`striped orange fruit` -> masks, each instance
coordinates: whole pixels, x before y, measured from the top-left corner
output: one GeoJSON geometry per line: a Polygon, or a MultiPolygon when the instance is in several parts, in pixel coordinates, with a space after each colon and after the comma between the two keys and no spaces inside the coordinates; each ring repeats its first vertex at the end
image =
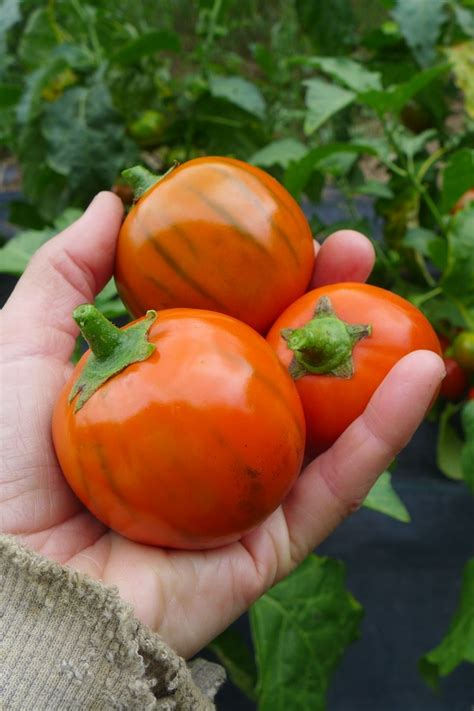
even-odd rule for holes
{"type": "MultiPolygon", "coordinates": [[[[160,312],[148,331],[148,340],[156,349],[144,360],[132,363],[102,384],[78,410],[76,396],[71,400],[71,390],[88,362],[90,350],[83,356],[58,398],[53,417],[53,440],[62,471],[77,496],[96,517],[118,533],[138,542],[175,548],[198,549],[214,547],[235,541],[266,518],[282,502],[300,472],[305,443],[305,425],[302,407],[294,383],[264,339],[246,324],[220,313],[191,309],[173,309],[160,312]]],[[[120,331],[124,333],[138,322],[120,331]]]]}
{"type": "Polygon", "coordinates": [[[116,256],[115,277],[118,290],[129,311],[136,317],[143,315],[147,309],[162,309],[174,307],[189,307],[218,311],[238,318],[262,333],[266,331],[282,311],[307,289],[314,263],[313,240],[309,226],[301,209],[284,187],[264,171],[238,160],[221,157],[206,157],[192,160],[174,169],[143,194],[125,219],[119,237],[116,256]]]}

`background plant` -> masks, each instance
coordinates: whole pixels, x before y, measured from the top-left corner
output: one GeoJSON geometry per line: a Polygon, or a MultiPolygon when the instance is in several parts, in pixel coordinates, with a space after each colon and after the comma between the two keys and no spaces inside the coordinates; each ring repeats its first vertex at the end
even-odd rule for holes
{"type": "MultiPolygon", "coordinates": [[[[18,232],[0,248],[0,271],[19,276],[32,253],[46,240],[78,216],[96,191],[113,187],[126,202],[131,199],[120,172],[138,161],[156,172],[198,155],[223,154],[245,159],[273,173],[302,202],[319,241],[339,226],[362,229],[373,240],[378,259],[371,281],[398,292],[422,309],[446,341],[446,358],[453,355],[451,343],[459,332],[474,332],[474,203],[457,206],[459,198],[474,186],[474,0],[335,0],[331,2],[234,0],[113,0],[69,0],[0,0],[0,137],[4,171],[22,189],[9,205],[9,221],[18,232]],[[337,203],[340,220],[327,219],[323,206],[328,200],[337,203]]],[[[259,709],[277,708],[274,694],[298,687],[302,707],[322,708],[330,676],[346,645],[357,635],[361,606],[344,590],[342,566],[335,561],[312,557],[290,579],[264,597],[250,612],[256,658],[228,632],[213,643],[213,650],[224,660],[237,684],[258,700],[259,709]],[[302,660],[319,676],[300,677],[302,660]],[[285,657],[276,659],[272,643],[278,638],[285,657]],[[275,667],[287,669],[288,676],[275,677],[275,667]]],[[[474,490],[474,404],[464,390],[454,402],[440,397],[430,416],[439,421],[437,460],[441,472],[474,490]]],[[[462,661],[474,662],[473,561],[466,565],[460,607],[444,640],[419,665],[431,685],[462,661]]],[[[407,522],[408,513],[393,491],[387,471],[365,504],[407,522]]],[[[124,309],[111,282],[96,301],[108,317],[125,317],[124,309]]]]}

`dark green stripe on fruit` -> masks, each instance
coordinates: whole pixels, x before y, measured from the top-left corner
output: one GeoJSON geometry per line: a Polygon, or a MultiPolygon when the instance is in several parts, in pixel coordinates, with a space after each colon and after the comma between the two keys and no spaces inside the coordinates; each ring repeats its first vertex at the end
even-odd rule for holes
{"type": "MultiPolygon", "coordinates": [[[[263,208],[263,204],[256,198],[254,193],[246,183],[245,181],[237,177],[234,172],[225,169],[220,166],[211,166],[215,171],[229,179],[234,185],[240,189],[247,199],[251,201],[253,206],[261,212],[269,221],[273,230],[282,238],[297,264],[301,263],[300,262],[299,256],[292,243],[290,238],[284,230],[278,225],[270,214],[263,208]]],[[[282,205],[287,210],[287,206],[279,200],[276,194],[267,186],[261,186],[269,192],[278,206],[282,205]]],[[[252,178],[258,181],[257,176],[251,175],[252,178]]],[[[300,230],[298,224],[296,229],[300,230]]]]}
{"type": "Polygon", "coordinates": [[[131,509],[128,504],[126,495],[121,492],[116,481],[114,468],[108,463],[105,450],[103,446],[97,442],[94,442],[94,447],[100,467],[110,487],[110,491],[115,497],[119,504],[126,509],[131,518],[137,518],[133,514],[131,509]]]}
{"type": "Polygon", "coordinates": [[[187,185],[186,189],[195,195],[214,212],[218,215],[242,237],[246,241],[253,245],[256,249],[265,254],[268,259],[273,259],[264,245],[250,232],[237,221],[234,215],[231,214],[227,209],[193,186],[187,185]]]}
{"type": "Polygon", "coordinates": [[[170,225],[170,230],[180,238],[186,245],[189,250],[194,256],[198,256],[198,250],[195,241],[191,239],[184,229],[179,226],[179,225],[175,224],[170,225]]]}
{"type": "MultiPolygon", "coordinates": [[[[284,409],[288,411],[288,402],[286,398],[282,392],[276,387],[274,381],[270,378],[267,377],[258,371],[254,371],[255,376],[272,394],[284,409]]],[[[302,437],[304,437],[304,433],[301,427],[300,423],[293,411],[289,411],[289,413],[292,417],[294,423],[297,430],[302,437]]]]}
{"type": "Polygon", "coordinates": [[[179,277],[190,286],[201,296],[209,300],[218,307],[219,310],[225,310],[225,306],[219,302],[216,298],[201,285],[189,274],[181,266],[162,245],[159,241],[152,237],[149,238],[150,243],[163,260],[170,268],[174,270],[179,277]]]}

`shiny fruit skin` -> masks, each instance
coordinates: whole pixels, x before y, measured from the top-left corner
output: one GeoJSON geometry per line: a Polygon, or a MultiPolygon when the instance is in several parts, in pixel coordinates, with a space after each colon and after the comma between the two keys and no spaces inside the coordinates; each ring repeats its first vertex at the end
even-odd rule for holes
{"type": "Polygon", "coordinates": [[[314,263],[314,247],[310,228],[300,208],[284,187],[262,170],[238,160],[220,157],[205,157],[191,160],[174,169],[148,190],[133,207],[124,222],[120,232],[116,254],[115,277],[118,290],[129,311],[136,317],[143,315],[147,309],[162,309],[180,307],[200,308],[229,314],[250,325],[261,333],[265,333],[281,312],[305,291],[312,274],[314,263]]]}
{"type": "Polygon", "coordinates": [[[292,354],[281,334],[281,329],[301,327],[312,318],[316,304],[322,296],[328,296],[339,318],[349,323],[372,325],[372,335],[357,342],[353,351],[354,373],[351,378],[342,378],[329,375],[306,375],[295,381],[304,409],[307,428],[307,448],[309,455],[313,456],[327,450],[344,431],[364,410],[374,392],[395,363],[410,352],[419,349],[429,349],[441,356],[441,348],[436,334],[425,316],[411,304],[399,296],[378,287],[357,283],[343,283],[318,288],[307,293],[288,308],[277,320],[266,337],[286,368],[290,365],[292,354]]]}
{"type": "Polygon", "coordinates": [[[299,474],[304,450],[305,430],[304,415],[294,384],[265,340],[245,324],[220,313],[184,309],[161,311],[147,336],[157,349],[146,361],[132,364],[106,382],[76,413],[68,400],[71,387],[85,363],[86,353],[59,397],[53,416],[53,438],[60,465],[74,492],[93,514],[111,528],[132,540],[152,545],[190,549],[210,548],[233,542],[264,520],[281,502],[299,474]]]}

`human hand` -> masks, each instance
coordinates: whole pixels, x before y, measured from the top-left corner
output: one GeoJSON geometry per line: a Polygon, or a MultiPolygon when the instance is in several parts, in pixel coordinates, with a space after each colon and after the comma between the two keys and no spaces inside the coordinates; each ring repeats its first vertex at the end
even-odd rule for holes
{"type": "MultiPolygon", "coordinates": [[[[374,395],[365,412],[346,430],[333,447],[308,465],[283,504],[261,526],[236,543],[214,550],[192,552],[168,550],[137,544],[110,531],[84,508],[69,488],[56,460],[51,438],[51,414],[56,397],[71,372],[70,358],[78,330],[70,314],[79,303],[91,302],[112,274],[115,243],[122,216],[121,202],[111,193],[100,193],[80,220],[42,247],[34,257],[1,313],[2,404],[1,408],[0,531],[18,536],[26,545],[45,556],[118,588],[122,597],[133,605],[136,617],[161,635],[181,656],[190,657],[223,630],[269,588],[301,562],[364,499],[375,480],[412,436],[430,403],[444,373],[443,361],[430,351],[410,353],[395,366],[374,395]]],[[[341,231],[328,238],[319,251],[312,286],[342,281],[365,281],[373,265],[373,249],[366,237],[351,231],[341,231]]]]}

